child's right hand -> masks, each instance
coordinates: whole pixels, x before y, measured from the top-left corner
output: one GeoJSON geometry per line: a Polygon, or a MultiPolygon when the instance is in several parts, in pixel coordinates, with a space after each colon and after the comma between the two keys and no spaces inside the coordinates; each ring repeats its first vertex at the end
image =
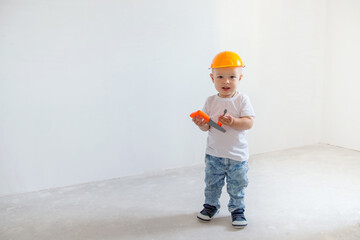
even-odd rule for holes
{"type": "Polygon", "coordinates": [[[206,120],[201,116],[194,116],[192,120],[198,127],[203,128],[207,125],[206,120]]]}

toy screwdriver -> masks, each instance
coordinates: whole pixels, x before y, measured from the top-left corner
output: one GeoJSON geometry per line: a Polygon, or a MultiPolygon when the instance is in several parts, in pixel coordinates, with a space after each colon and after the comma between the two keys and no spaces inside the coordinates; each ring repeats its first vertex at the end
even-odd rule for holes
{"type": "Polygon", "coordinates": [[[211,121],[210,117],[203,112],[199,110],[190,114],[190,117],[193,118],[196,116],[200,116],[204,118],[206,122],[207,123],[212,127],[213,127],[222,132],[226,132],[226,130],[220,126],[222,126],[222,123],[218,122],[219,123],[215,123],[212,119],[211,121]]]}

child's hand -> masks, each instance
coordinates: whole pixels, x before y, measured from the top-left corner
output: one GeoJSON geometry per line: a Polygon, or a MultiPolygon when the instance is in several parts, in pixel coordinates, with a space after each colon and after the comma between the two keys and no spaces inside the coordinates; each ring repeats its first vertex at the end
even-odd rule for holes
{"type": "Polygon", "coordinates": [[[230,115],[224,115],[226,116],[221,115],[219,118],[219,122],[220,122],[225,125],[227,126],[231,126],[233,124],[234,120],[234,118],[230,115]]]}
{"type": "Polygon", "coordinates": [[[195,116],[192,120],[197,126],[201,128],[206,126],[207,124],[204,118],[200,116],[195,116]]]}

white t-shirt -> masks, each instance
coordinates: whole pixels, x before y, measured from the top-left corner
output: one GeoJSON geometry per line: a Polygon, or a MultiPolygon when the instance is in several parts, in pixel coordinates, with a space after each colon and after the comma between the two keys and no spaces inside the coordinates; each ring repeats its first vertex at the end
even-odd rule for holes
{"type": "MultiPolygon", "coordinates": [[[[208,134],[206,152],[208,154],[217,157],[228,158],[239,161],[247,161],[249,157],[248,146],[245,136],[247,131],[245,130],[242,131],[236,130],[228,126],[223,125],[221,126],[227,131],[224,133],[215,128],[211,127],[208,134]]],[[[237,118],[248,116],[256,117],[248,96],[244,94],[240,93],[231,98],[222,98],[217,95],[210,96],[206,101],[203,110],[216,124],[220,115],[223,115],[225,109],[227,109],[227,114],[237,118]]]]}

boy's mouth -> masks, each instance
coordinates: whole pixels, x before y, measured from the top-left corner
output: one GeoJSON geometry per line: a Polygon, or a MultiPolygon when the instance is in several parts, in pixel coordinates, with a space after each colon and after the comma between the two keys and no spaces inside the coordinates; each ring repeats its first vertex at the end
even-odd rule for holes
{"type": "Polygon", "coordinates": [[[226,91],[230,89],[230,87],[222,87],[222,89],[226,91]]]}

